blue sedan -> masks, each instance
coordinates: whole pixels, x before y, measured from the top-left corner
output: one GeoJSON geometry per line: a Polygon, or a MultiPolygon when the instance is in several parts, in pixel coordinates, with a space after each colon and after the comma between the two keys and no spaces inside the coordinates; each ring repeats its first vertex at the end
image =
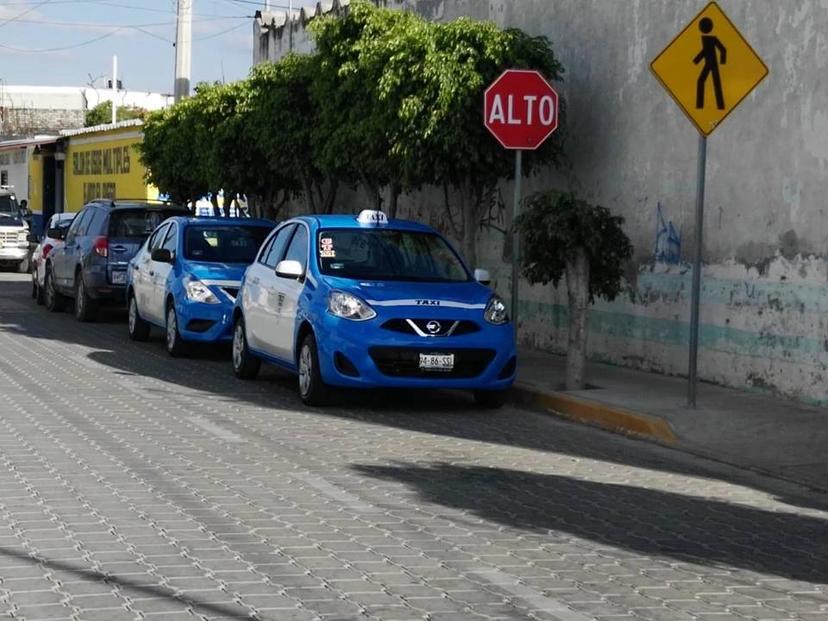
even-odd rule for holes
{"type": "Polygon", "coordinates": [[[516,352],[512,326],[504,303],[485,283],[490,279],[484,269],[471,272],[448,242],[432,228],[413,222],[387,219],[383,212],[367,211],[358,216],[305,216],[286,221],[271,234],[246,272],[233,312],[233,363],[235,375],[246,380],[255,377],[263,360],[297,373],[300,395],[307,404],[324,404],[332,387],[374,388],[381,387],[436,389],[451,388],[471,390],[480,405],[496,407],[515,378],[516,352]]]}
{"type": "Polygon", "coordinates": [[[276,225],[266,220],[247,219],[173,217],[167,220],[154,231],[131,261],[128,270],[127,293],[129,337],[139,342],[149,337],[151,325],[164,329],[167,352],[173,356],[184,354],[187,342],[217,342],[230,340],[232,311],[244,271],[254,259],[261,244],[276,225]]]}

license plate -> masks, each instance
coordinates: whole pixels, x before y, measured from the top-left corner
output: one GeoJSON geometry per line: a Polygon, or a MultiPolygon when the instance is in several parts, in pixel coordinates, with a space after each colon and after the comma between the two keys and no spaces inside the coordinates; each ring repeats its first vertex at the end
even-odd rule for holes
{"type": "Polygon", "coordinates": [[[113,271],[111,274],[112,284],[126,284],[126,272],[122,271],[113,271]]]}
{"type": "Polygon", "coordinates": [[[421,354],[419,356],[419,367],[421,370],[436,371],[451,371],[454,367],[454,354],[421,354]]]}

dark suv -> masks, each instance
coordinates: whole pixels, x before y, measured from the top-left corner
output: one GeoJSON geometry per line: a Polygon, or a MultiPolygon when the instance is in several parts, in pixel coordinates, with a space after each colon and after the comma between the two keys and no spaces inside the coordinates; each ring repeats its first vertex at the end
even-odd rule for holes
{"type": "Polygon", "coordinates": [[[47,309],[54,312],[62,310],[67,298],[74,298],[75,317],[80,321],[94,321],[101,301],[124,302],[127,277],[126,271],[129,263],[147,237],[161,222],[170,217],[191,214],[186,207],[159,201],[98,199],[89,203],[78,213],[65,235],[65,244],[48,255],[45,276],[45,302],[47,309]]]}

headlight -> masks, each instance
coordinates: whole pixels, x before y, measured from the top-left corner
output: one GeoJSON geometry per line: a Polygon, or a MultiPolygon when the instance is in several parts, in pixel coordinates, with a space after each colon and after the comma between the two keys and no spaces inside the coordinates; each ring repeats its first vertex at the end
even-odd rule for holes
{"type": "Polygon", "coordinates": [[[25,229],[18,233],[18,243],[28,245],[28,231],[29,230],[25,229]]]}
{"type": "Polygon", "coordinates": [[[335,291],[330,293],[328,300],[328,309],[331,314],[346,319],[357,321],[369,320],[376,317],[376,313],[369,305],[359,298],[353,295],[343,292],[335,291]]]}
{"type": "Polygon", "coordinates": [[[502,299],[497,295],[493,295],[489,301],[484,312],[485,321],[495,325],[502,325],[509,322],[509,317],[506,306],[502,299]]]}
{"type": "Polygon", "coordinates": [[[210,304],[215,304],[220,303],[218,299],[206,285],[200,281],[195,279],[189,279],[185,281],[185,290],[188,299],[195,302],[200,302],[210,304]]]}

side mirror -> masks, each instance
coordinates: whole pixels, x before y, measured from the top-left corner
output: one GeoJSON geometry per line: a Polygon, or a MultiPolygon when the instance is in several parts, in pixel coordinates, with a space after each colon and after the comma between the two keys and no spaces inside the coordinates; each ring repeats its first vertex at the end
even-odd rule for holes
{"type": "Polygon", "coordinates": [[[276,275],[283,278],[298,279],[305,274],[300,262],[293,260],[283,260],[278,263],[275,269],[276,275]]]}
{"type": "Polygon", "coordinates": [[[487,286],[491,284],[491,275],[487,270],[478,268],[474,270],[474,279],[478,282],[482,284],[487,286]]]}
{"type": "Polygon", "coordinates": [[[47,237],[58,240],[64,240],[66,236],[67,230],[66,228],[52,228],[47,230],[47,237]]]}
{"type": "Polygon", "coordinates": [[[172,253],[168,249],[162,248],[155,248],[151,253],[151,259],[154,261],[164,263],[173,263],[172,253]]]}

